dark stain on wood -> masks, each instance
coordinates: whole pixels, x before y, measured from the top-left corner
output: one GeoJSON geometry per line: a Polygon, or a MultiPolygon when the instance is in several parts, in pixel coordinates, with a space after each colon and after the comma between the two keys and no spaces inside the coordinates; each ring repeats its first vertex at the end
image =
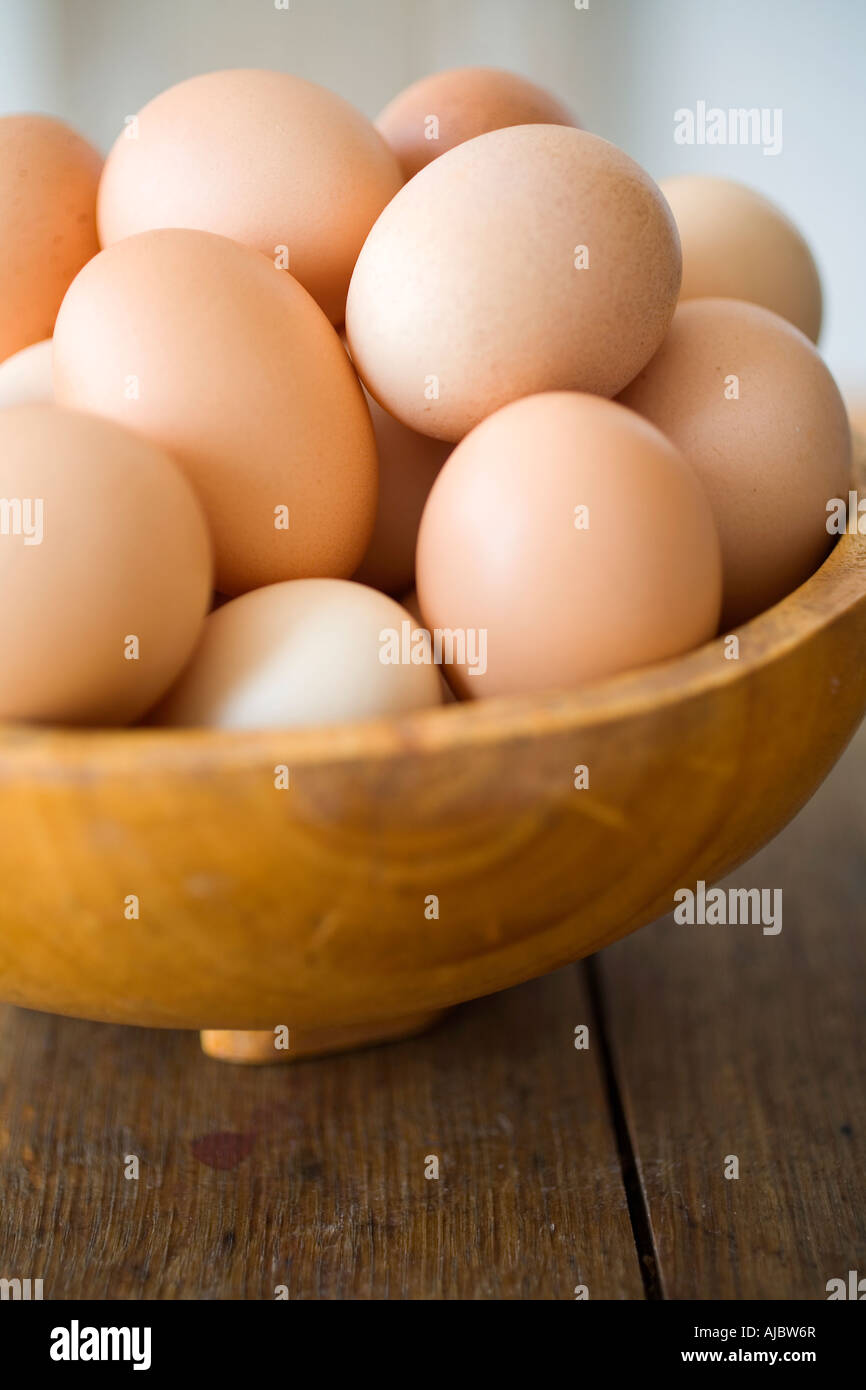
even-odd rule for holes
{"type": "Polygon", "coordinates": [[[215,1169],[235,1169],[241,1161],[251,1153],[255,1142],[255,1134],[241,1134],[229,1132],[216,1132],[193,1140],[190,1147],[193,1154],[201,1163],[215,1169]]]}

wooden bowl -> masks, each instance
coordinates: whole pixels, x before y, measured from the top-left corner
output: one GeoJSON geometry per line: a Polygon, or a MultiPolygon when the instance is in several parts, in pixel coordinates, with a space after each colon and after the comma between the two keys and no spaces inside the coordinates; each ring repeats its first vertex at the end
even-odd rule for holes
{"type": "MultiPolygon", "coordinates": [[[[727,659],[724,637],[685,657],[575,692],[446,707],[391,721],[304,731],[245,733],[144,730],[90,733],[6,727],[0,739],[0,998],[22,1005],[101,1020],[212,1030],[205,1043],[215,1054],[253,1060],[274,1056],[274,1028],[287,1027],[293,1056],[406,1033],[446,1006],[526,980],[596,950],[671,909],[675,889],[715,880],[756,851],[801,808],[832,766],[866,711],[866,536],[847,534],[814,577],[780,604],[738,630],[739,658],[727,659]],[[589,768],[589,789],[575,789],[575,767],[589,768]],[[290,769],[287,791],[274,785],[280,766],[290,769]],[[259,1030],[260,1036],[226,1035],[220,1030],[259,1030]]],[[[856,480],[866,496],[866,459],[859,449],[856,480]]]]}

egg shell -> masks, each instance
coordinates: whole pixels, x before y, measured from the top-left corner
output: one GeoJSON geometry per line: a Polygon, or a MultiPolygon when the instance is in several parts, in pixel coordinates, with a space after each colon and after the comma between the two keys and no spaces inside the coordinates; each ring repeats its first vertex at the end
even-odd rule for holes
{"type": "Polygon", "coordinates": [[[419,434],[403,425],[368,396],[368,401],[376,440],[379,470],[378,503],[373,533],[365,556],[354,577],[358,581],[393,595],[403,594],[414,582],[415,547],[423,508],[433,483],[450,451],[450,445],[419,434]]]}
{"type": "Polygon", "coordinates": [[[410,178],[431,161],[455,146],[479,135],[510,126],[530,124],[559,124],[575,127],[579,124],[568,108],[550,93],[526,78],[505,70],[485,67],[463,67],[428,75],[399,93],[378,116],[375,124],[399,160],[405,179],[410,178]]]}
{"type": "Polygon", "coordinates": [[[359,256],[349,291],[346,326],[352,358],[369,392],[392,414],[412,428],[440,439],[457,440],[494,410],[519,397],[553,389],[572,389],[612,396],[626,385],[656,350],[671,320],[680,284],[679,240],[667,205],[650,177],[620,149],[586,132],[555,125],[531,125],[496,131],[461,144],[427,166],[400,191],[377,220],[359,256]],[[589,267],[576,268],[576,248],[587,247],[589,267]]]}
{"type": "Polygon", "coordinates": [[[95,214],[98,182],[102,165],[101,155],[75,131],[54,118],[30,114],[0,116],[0,360],[51,335],[61,300],[73,277],[98,250],[95,214]]]}
{"type": "Polygon", "coordinates": [[[52,376],[52,339],[47,339],[22,349],[0,364],[0,409],[18,404],[33,403],[53,403],[54,399],[52,376]]]}
{"type": "MultiPolygon", "coordinates": [[[[426,631],[415,589],[405,592],[400,600],[413,622],[414,627],[426,631]]],[[[443,703],[447,704],[456,702],[456,696],[440,669],[440,685],[443,703]]]]}
{"type": "Polygon", "coordinates": [[[186,478],[164,451],[108,421],[47,405],[14,405],[0,414],[0,718],[78,724],[124,724],[139,717],[162,696],[191,653],[209,604],[212,578],[211,549],[204,517],[186,478]],[[131,637],[138,639],[138,657],[129,657],[131,637]]]}
{"type": "Polygon", "coordinates": [[[255,69],[236,69],[197,75],[170,88],[151,100],[118,138],[107,159],[99,190],[98,223],[103,247],[139,232],[162,227],[186,227],[225,235],[274,258],[287,247],[288,267],[335,323],[342,322],[349,279],[361,245],[378,214],[403,182],[396,159],[368,119],[336,94],[291,74],[255,69]]]}
{"type": "Polygon", "coordinates": [[[769,607],[807,579],[828,553],[833,540],[827,529],[827,501],[847,497],[851,468],[850,432],[844,404],[831,374],[807,337],[784,319],[758,306],[728,299],[687,300],[679,308],[661,350],[619,399],[659,427],[681,450],[700,477],[712,504],[722,546],[724,581],[723,625],[731,628],[769,607]]]}
{"type": "Polygon", "coordinates": [[[215,541],[218,589],[229,595],[291,577],[352,575],[365,553],[374,523],[377,489],[375,440],[363,391],[335,330],[304,288],[258,253],[213,233],[158,229],[117,243],[96,256],[74,281],[59,313],[54,340],[54,381],[58,402],[112,418],[161,444],[183,465],[204,506],[215,541]]]}
{"type": "Polygon", "coordinates": [[[744,300],[769,309],[795,325],[814,342],[818,342],[822,317],[822,293],[818,271],[807,243],[789,218],[773,203],[749,187],[727,180],[708,176],[686,175],[663,180],[660,186],[671,207],[681,238],[683,261],[681,300],[709,297],[744,300]]]}
{"type": "Polygon", "coordinates": [[[546,393],[511,403],[484,421],[457,446],[434,484],[420,526],[416,564],[418,601],[427,628],[457,631],[474,635],[476,657],[486,648],[486,660],[454,662],[444,673],[460,695],[472,697],[568,688],[683,653],[715,635],[722,589],[719,545],[709,503],[697,478],[676,448],[657,430],[612,401],[577,393],[546,393]]]}
{"type": "Polygon", "coordinates": [[[169,725],[255,729],[316,725],[398,714],[441,703],[439,676],[433,664],[385,664],[380,660],[384,629],[400,633],[403,622],[413,622],[404,608],[382,593],[350,581],[311,578],[268,586],[231,601],[210,614],[194,656],[179,681],[153,716],[153,722],[169,725]]]}

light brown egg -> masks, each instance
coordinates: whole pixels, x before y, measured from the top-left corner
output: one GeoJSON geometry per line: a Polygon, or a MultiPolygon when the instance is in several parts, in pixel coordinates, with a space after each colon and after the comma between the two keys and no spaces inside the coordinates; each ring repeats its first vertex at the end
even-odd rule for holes
{"type": "Polygon", "coordinates": [[[252,729],[317,725],[397,714],[441,703],[439,676],[433,664],[385,663],[381,658],[385,632],[396,632],[398,648],[403,624],[415,626],[404,608],[384,594],[348,580],[310,579],[271,585],[231,601],[209,615],[197,651],[172,691],[152,717],[160,724],[252,729]]]}
{"type": "Polygon", "coordinates": [[[773,203],[747,186],[712,176],[686,175],[665,179],[660,185],[676,220],[682,244],[683,263],[682,300],[708,297],[744,300],[770,309],[798,327],[815,343],[819,338],[822,315],[822,293],[818,272],[809,247],[793,223],[773,203]]]}
{"type": "Polygon", "coordinates": [[[397,95],[378,116],[375,124],[399,160],[405,179],[410,178],[431,161],[455,146],[479,135],[510,126],[530,124],[560,124],[577,128],[579,124],[569,109],[550,93],[527,79],[512,72],[486,67],[465,67],[440,72],[424,77],[397,95]]]}
{"type": "MultiPolygon", "coordinates": [[[[420,609],[416,592],[414,588],[401,596],[400,602],[412,619],[414,629],[419,629],[426,631],[420,609]]],[[[443,703],[447,704],[456,703],[457,697],[445,678],[440,669],[440,685],[443,703]]]]}
{"type": "Polygon", "coordinates": [[[546,390],[570,388],[611,396],[623,388],[658,347],[672,317],[680,282],[679,244],[673,219],[657,187],[638,165],[615,146],[583,131],[550,124],[501,129],[461,144],[433,162],[406,185],[379,217],[362,250],[350,285],[346,327],[352,357],[367,388],[384,407],[409,427],[440,439],[457,440],[482,419],[512,399],[546,390]]]}
{"type": "Polygon", "coordinates": [[[376,217],[403,182],[396,159],[368,119],[336,94],[287,73],[239,68],[195,76],[168,89],[150,101],[120,135],[108,157],[100,186],[98,212],[100,238],[104,247],[135,233],[162,227],[186,227],[225,235],[260,251],[292,273],[314,297],[334,324],[342,322],[348,285],[357,254],[376,217]]]}
{"type": "Polygon", "coordinates": [[[724,298],[683,302],[659,353],[621,396],[622,402],[658,426],[682,451],[702,481],[712,505],[722,545],[724,584],[723,625],[733,627],[772,605],[805,580],[823,560],[833,541],[827,529],[829,499],[847,497],[851,464],[850,433],[845,408],[831,374],[807,338],[784,319],[758,306],[724,298]]]}
{"type": "Polygon", "coordinates": [[[403,425],[368,396],[368,401],[376,439],[379,470],[378,506],[372,537],[365,556],[354,577],[358,581],[396,596],[405,592],[414,582],[415,547],[422,512],[433,483],[450,451],[450,445],[419,434],[403,425]]]}
{"type": "Polygon", "coordinates": [[[54,118],[31,114],[0,116],[0,361],[23,348],[49,337],[64,293],[77,272],[98,250],[95,216],[97,189],[102,163],[101,155],[72,129],[54,118]]]}
{"type": "Polygon", "coordinates": [[[846,408],[852,429],[866,436],[866,390],[848,389],[845,395],[846,408]]]}
{"type": "Polygon", "coordinates": [[[52,379],[52,339],[47,339],[20,350],[0,364],[0,408],[27,403],[53,403],[54,397],[52,379]]]}
{"type": "Polygon", "coordinates": [[[335,330],[304,288],[258,253],[220,236],[189,230],[159,230],[132,237],[101,252],[78,276],[64,300],[54,336],[54,379],[58,402],[113,418],[164,446],[182,464],[205,507],[215,542],[218,590],[230,595],[283,579],[316,575],[350,576],[366,551],[375,517],[377,482],[375,440],[363,391],[335,330]]]}
{"type": "Polygon", "coordinates": [[[549,393],[513,402],[484,421],[454,450],[435,483],[422,518],[417,551],[417,594],[426,627],[456,633],[455,660],[444,668],[450,682],[464,698],[573,687],[680,654],[715,635],[722,596],[719,545],[708,500],[693,471],[665,436],[613,402],[578,393],[549,393]]]}
{"type": "Polygon", "coordinates": [[[204,517],[186,478],[164,451],[110,422],[44,405],[19,405],[0,413],[0,719],[87,724],[124,724],[139,717],[162,696],[192,652],[208,607],[212,576],[210,544],[204,517]]]}

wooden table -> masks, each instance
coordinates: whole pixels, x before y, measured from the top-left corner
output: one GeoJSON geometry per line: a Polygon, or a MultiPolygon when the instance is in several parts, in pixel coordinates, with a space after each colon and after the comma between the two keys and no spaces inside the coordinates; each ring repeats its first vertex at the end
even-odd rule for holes
{"type": "Polygon", "coordinates": [[[866,725],[827,783],[784,835],[729,880],[731,885],[784,889],[784,926],[776,937],[751,926],[679,926],[668,917],[589,961],[453,1012],[438,1028],[415,1041],[283,1068],[242,1069],[207,1060],[193,1035],[115,1028],[0,1008],[0,1277],[43,1277],[45,1298],[272,1299],[279,1285],[293,1298],[573,1298],[581,1285],[592,1299],[824,1299],[827,1280],[866,1268],[864,1021],[866,926],[866,725]],[[589,1048],[575,1048],[575,1028],[589,1027],[589,1048]]]}

